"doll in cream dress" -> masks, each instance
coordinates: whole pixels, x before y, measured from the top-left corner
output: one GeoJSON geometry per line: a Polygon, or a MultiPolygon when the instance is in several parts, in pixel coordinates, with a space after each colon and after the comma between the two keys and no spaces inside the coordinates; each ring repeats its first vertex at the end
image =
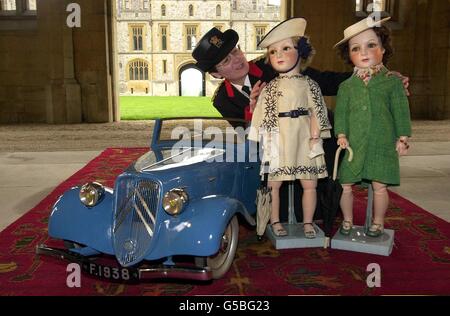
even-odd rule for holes
{"type": "Polygon", "coordinates": [[[312,222],[317,201],[316,188],[318,179],[328,176],[322,146],[322,138],[329,138],[331,126],[328,119],[326,106],[318,84],[307,76],[301,75],[302,68],[306,67],[311,58],[312,50],[304,36],[307,21],[302,18],[294,18],[282,22],[269,32],[258,45],[262,48],[267,48],[267,57],[271,65],[280,75],[265,86],[258,98],[257,104],[253,114],[249,136],[250,140],[262,142],[263,155],[261,173],[268,173],[268,185],[272,190],[272,210],[270,220],[271,227],[275,236],[286,236],[287,232],[279,221],[279,189],[283,181],[300,180],[303,190],[302,202],[303,212],[303,229],[307,238],[315,238],[316,234],[312,222]]]}

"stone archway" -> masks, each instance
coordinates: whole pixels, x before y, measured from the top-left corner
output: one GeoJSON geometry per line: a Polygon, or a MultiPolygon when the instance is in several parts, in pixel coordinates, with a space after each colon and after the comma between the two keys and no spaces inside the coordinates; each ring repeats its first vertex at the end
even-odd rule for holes
{"type": "Polygon", "coordinates": [[[179,96],[205,96],[205,76],[204,72],[200,71],[194,64],[188,64],[181,67],[179,71],[179,96]]]}

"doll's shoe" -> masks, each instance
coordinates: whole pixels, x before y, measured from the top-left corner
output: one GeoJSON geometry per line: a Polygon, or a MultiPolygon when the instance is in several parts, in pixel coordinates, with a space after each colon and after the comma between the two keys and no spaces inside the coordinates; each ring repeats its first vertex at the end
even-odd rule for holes
{"type": "Polygon", "coordinates": [[[348,221],[344,220],[339,230],[340,234],[347,236],[349,235],[352,229],[353,225],[354,224],[350,221],[348,221]]]}
{"type": "Polygon", "coordinates": [[[381,236],[384,232],[384,228],[383,224],[379,224],[373,223],[372,224],[366,234],[368,236],[373,237],[377,237],[381,236]]]}
{"type": "Polygon", "coordinates": [[[273,233],[276,237],[283,237],[288,235],[287,231],[284,228],[279,221],[278,221],[271,224],[271,228],[273,233]],[[279,224],[281,228],[275,228],[274,225],[276,225],[279,224]]]}
{"type": "Polygon", "coordinates": [[[313,223],[303,223],[303,228],[305,236],[308,239],[312,239],[316,238],[316,231],[315,231],[313,223]],[[310,227],[313,229],[311,230],[307,230],[305,229],[305,225],[309,225],[306,227],[310,227]]]}
{"type": "Polygon", "coordinates": [[[312,148],[308,155],[309,158],[312,159],[316,157],[324,154],[325,153],[323,147],[323,143],[322,139],[319,139],[319,140],[317,143],[313,144],[312,148]]]}

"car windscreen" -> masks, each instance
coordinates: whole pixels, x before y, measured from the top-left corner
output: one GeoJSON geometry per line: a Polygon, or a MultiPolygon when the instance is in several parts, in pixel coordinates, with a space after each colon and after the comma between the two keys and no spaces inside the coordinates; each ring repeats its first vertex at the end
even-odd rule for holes
{"type": "MultiPolygon", "coordinates": [[[[149,166],[153,165],[157,162],[157,158],[155,154],[151,149],[150,151],[143,155],[139,158],[136,161],[134,166],[137,171],[143,170],[149,166]]],[[[168,159],[171,155],[171,150],[169,149],[167,150],[162,150],[160,151],[163,157],[163,159],[168,159]]]]}
{"type": "Polygon", "coordinates": [[[220,157],[224,154],[225,150],[221,149],[211,148],[172,148],[171,150],[162,150],[163,156],[163,160],[149,164],[153,160],[144,158],[143,160],[136,163],[136,169],[142,171],[154,171],[170,169],[172,168],[190,165],[201,162],[210,162],[220,157]]]}

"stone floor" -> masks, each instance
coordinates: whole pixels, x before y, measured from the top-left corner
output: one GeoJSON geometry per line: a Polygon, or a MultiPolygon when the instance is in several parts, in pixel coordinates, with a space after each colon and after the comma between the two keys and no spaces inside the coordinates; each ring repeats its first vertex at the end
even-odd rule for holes
{"type": "MultiPolygon", "coordinates": [[[[2,203],[0,210],[0,231],[19,218],[53,190],[58,184],[80,169],[107,147],[144,147],[149,145],[153,121],[127,122],[100,124],[49,125],[41,124],[9,125],[0,125],[0,199],[2,203]]],[[[432,213],[450,222],[450,121],[413,121],[413,132],[412,145],[409,155],[400,159],[402,185],[392,190],[432,213]]]]}

